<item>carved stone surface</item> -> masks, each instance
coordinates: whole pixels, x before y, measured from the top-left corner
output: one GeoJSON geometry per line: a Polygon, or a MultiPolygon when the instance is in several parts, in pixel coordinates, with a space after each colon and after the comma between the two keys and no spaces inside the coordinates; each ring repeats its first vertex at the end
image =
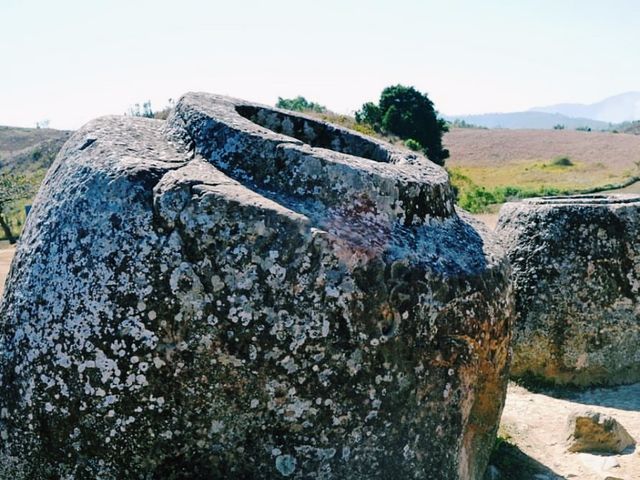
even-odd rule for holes
{"type": "Polygon", "coordinates": [[[304,116],[209,94],[186,94],[167,122],[114,116],[95,120],[73,135],[48,174],[29,217],[0,308],[2,322],[0,395],[3,474],[20,478],[288,478],[365,479],[402,478],[475,479],[483,475],[504,400],[512,308],[506,258],[485,229],[454,209],[453,194],[445,171],[420,156],[304,116]]]}
{"type": "Polygon", "coordinates": [[[518,377],[535,376],[554,383],[579,385],[628,383],[640,380],[640,232],[640,195],[587,195],[581,196],[532,199],[503,206],[496,231],[507,250],[513,267],[514,288],[516,292],[516,319],[514,329],[512,375],[518,377]]]}

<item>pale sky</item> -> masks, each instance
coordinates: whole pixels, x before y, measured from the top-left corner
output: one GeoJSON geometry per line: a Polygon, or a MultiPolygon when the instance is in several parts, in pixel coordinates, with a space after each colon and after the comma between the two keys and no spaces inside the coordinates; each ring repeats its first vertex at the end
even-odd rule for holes
{"type": "Polygon", "coordinates": [[[0,0],[0,125],[33,127],[37,121],[49,119],[52,127],[74,129],[98,115],[123,113],[132,105],[148,99],[158,108],[187,91],[209,91],[272,104],[280,97],[302,95],[341,113],[350,113],[366,101],[376,101],[383,87],[398,83],[412,85],[429,94],[440,113],[457,114],[523,110],[534,106],[565,102],[589,103],[616,94],[640,89],[640,3],[636,0],[457,0],[353,0],[208,0],[0,0]]]}

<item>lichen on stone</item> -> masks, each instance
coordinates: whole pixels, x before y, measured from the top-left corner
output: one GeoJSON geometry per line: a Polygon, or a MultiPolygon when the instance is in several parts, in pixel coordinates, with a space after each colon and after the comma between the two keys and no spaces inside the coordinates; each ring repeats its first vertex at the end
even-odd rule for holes
{"type": "Polygon", "coordinates": [[[475,479],[485,468],[505,396],[512,305],[506,259],[490,233],[454,207],[454,196],[445,171],[419,155],[298,114],[213,95],[185,94],[167,121],[107,116],[87,124],[68,141],[50,170],[30,213],[1,304],[0,425],[2,444],[1,472],[18,480],[54,478],[288,478],[345,479],[406,478],[475,479]]]}

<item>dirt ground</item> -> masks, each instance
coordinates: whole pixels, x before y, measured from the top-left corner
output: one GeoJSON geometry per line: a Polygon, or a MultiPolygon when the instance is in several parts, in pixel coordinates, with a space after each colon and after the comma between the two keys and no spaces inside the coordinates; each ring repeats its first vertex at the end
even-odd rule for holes
{"type": "Polygon", "coordinates": [[[503,480],[561,480],[565,479],[588,480],[603,480],[607,479],[640,480],[640,455],[637,447],[619,455],[601,455],[582,453],[570,453],[566,451],[566,427],[570,413],[575,410],[590,409],[611,415],[623,426],[636,441],[640,441],[640,383],[632,385],[560,394],[556,392],[551,394],[535,393],[514,384],[510,385],[500,427],[500,437],[505,440],[494,454],[492,462],[499,472],[493,478],[503,480]]]}
{"type": "Polygon", "coordinates": [[[11,261],[14,253],[15,249],[7,244],[0,243],[0,297],[4,289],[4,285],[6,277],[8,273],[11,261]]]}

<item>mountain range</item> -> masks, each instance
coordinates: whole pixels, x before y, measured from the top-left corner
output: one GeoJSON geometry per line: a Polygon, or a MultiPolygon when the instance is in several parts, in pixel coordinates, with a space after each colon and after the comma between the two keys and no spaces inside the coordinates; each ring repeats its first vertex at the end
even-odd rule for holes
{"type": "Polygon", "coordinates": [[[587,118],[613,124],[636,120],[640,120],[640,92],[630,92],[614,96],[592,104],[574,104],[568,103],[549,106],[532,108],[531,111],[536,112],[553,113],[575,118],[587,118]]]}
{"type": "Polygon", "coordinates": [[[593,130],[607,130],[614,129],[618,124],[640,120],[640,92],[630,92],[613,96],[592,104],[582,104],[568,103],[532,108],[526,111],[505,113],[492,113],[476,115],[444,116],[446,120],[453,121],[457,120],[481,127],[490,128],[525,129],[550,129],[557,125],[561,125],[568,129],[589,128],[593,130]]]}

